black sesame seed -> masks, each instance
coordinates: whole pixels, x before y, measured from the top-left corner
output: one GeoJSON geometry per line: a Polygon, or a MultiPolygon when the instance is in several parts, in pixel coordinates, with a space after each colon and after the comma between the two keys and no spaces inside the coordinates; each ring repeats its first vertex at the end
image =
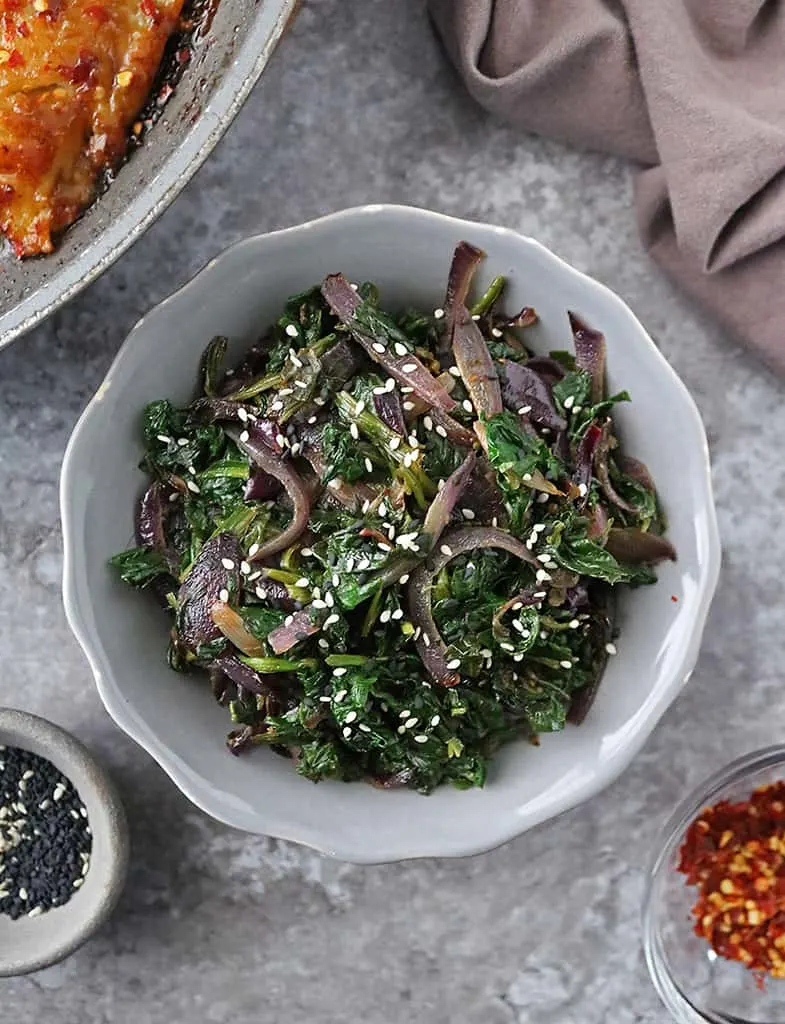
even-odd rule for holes
{"type": "Polygon", "coordinates": [[[92,845],[91,833],[82,802],[70,781],[47,760],[22,749],[0,747],[0,912],[14,919],[31,914],[35,916],[70,899],[81,884],[86,855],[88,866],[92,845]]]}

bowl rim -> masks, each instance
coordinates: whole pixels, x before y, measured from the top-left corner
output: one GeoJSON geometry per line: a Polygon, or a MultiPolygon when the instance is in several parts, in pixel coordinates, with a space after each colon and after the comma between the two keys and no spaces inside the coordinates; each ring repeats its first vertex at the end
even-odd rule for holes
{"type": "Polygon", "coordinates": [[[463,233],[481,229],[524,244],[564,275],[575,276],[600,294],[635,326],[651,357],[660,363],[700,439],[701,482],[705,505],[701,508],[703,557],[697,566],[699,599],[678,666],[654,707],[650,709],[644,726],[590,778],[548,807],[524,816],[512,815],[472,838],[445,849],[438,840],[418,842],[423,849],[413,851],[401,844],[392,849],[373,847],[361,851],[333,837],[332,843],[293,816],[258,827],[256,833],[293,841],[350,863],[373,864],[435,856],[458,857],[483,853],[505,843],[528,830],[588,800],[616,779],[641,749],[659,720],[689,679],[696,662],[709,609],[717,585],[721,561],[720,541],[712,488],[709,452],[704,426],[694,399],[625,301],[603,283],[572,266],[540,242],[510,228],[458,218],[414,206],[378,203],[348,208],[286,228],[248,236],[223,249],[181,287],[151,309],[134,326],[120,348],[103,381],[77,421],[65,451],[60,482],[60,501],[64,551],[63,598],[66,618],[89,663],[103,704],[115,723],[151,755],[186,796],[205,813],[230,826],[251,831],[238,817],[197,787],[142,720],[129,713],[125,703],[106,681],[114,674],[99,645],[94,643],[80,611],[75,574],[76,557],[75,528],[68,496],[77,485],[76,454],[91,419],[137,336],[159,310],[201,288],[203,279],[220,259],[264,242],[270,244],[320,226],[339,229],[348,221],[381,215],[446,225],[463,233]]]}
{"type": "Polygon", "coordinates": [[[674,980],[662,951],[655,919],[655,884],[661,871],[683,837],[689,825],[705,807],[712,806],[728,786],[743,781],[755,772],[778,766],[785,766],[785,744],[774,744],[741,755],[706,777],[678,802],[658,831],[646,869],[644,894],[641,907],[641,925],[644,956],[653,985],[663,1004],[679,1024],[728,1024],[728,1019],[697,1008],[674,980]]]}
{"type": "MultiPolygon", "coordinates": [[[[13,707],[0,707],[0,743],[26,748],[28,742],[37,754],[51,761],[76,787],[82,801],[93,805],[89,820],[94,835],[101,834],[107,837],[107,854],[100,866],[101,879],[92,904],[77,915],[71,915],[71,923],[58,942],[43,943],[30,956],[23,958],[13,950],[0,952],[0,978],[18,976],[34,972],[60,962],[79,948],[106,922],[117,904],[126,880],[129,856],[129,829],[124,808],[114,783],[106,770],[85,745],[60,726],[38,715],[13,707]]],[[[64,914],[58,918],[61,927],[68,919],[66,905],[62,906],[64,914]]],[[[46,914],[37,919],[45,925],[46,914]]]]}

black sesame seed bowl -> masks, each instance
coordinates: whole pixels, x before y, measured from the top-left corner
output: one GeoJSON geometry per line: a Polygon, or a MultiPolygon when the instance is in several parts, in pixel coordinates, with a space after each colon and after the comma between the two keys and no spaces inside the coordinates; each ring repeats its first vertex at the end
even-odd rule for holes
{"type": "Polygon", "coordinates": [[[44,719],[20,710],[0,708],[0,978],[29,973],[59,962],[83,944],[109,917],[124,886],[128,859],[128,829],[124,811],[112,781],[86,748],[61,728],[44,719]]]}

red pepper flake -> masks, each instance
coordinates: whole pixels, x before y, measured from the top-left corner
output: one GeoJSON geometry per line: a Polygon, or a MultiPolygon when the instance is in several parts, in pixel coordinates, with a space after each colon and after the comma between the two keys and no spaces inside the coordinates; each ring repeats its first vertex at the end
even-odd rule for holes
{"type": "Polygon", "coordinates": [[[151,18],[151,19],[155,25],[160,24],[161,18],[161,13],[156,3],[152,0],[141,0],[141,9],[144,14],[151,18]]]}
{"type": "Polygon", "coordinates": [[[697,886],[700,893],[692,911],[695,920],[694,932],[708,942],[719,956],[742,963],[760,975],[785,978],[785,782],[780,781],[756,789],[749,800],[735,803],[723,801],[705,809],[689,827],[681,849],[678,870],[686,876],[688,884],[697,886]]]}
{"type": "Polygon", "coordinates": [[[673,595],[671,595],[671,601],[674,603],[678,603],[679,598],[677,596],[673,595]]]}
{"type": "Polygon", "coordinates": [[[73,66],[60,66],[58,70],[66,80],[77,86],[93,84],[99,64],[98,58],[91,52],[84,49],[80,51],[79,58],[73,66]]]}
{"type": "Polygon", "coordinates": [[[0,204],[11,201],[15,195],[15,190],[10,184],[4,183],[0,183],[0,204]]]}
{"type": "Polygon", "coordinates": [[[95,4],[85,8],[85,13],[100,24],[106,23],[110,17],[109,12],[105,6],[100,4],[95,4]]]}
{"type": "Polygon", "coordinates": [[[30,36],[30,27],[26,21],[20,21],[16,27],[16,31],[19,37],[26,38],[30,36]]]}
{"type": "Polygon", "coordinates": [[[23,66],[25,62],[23,57],[19,50],[15,49],[11,51],[11,53],[7,65],[10,68],[17,68],[23,66]]]}

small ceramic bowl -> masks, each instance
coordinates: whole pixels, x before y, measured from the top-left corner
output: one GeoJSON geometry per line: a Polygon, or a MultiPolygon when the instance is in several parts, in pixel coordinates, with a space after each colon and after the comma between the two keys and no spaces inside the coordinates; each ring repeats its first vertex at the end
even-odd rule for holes
{"type": "Polygon", "coordinates": [[[216,257],[195,279],[152,311],[135,327],[71,437],[61,476],[61,506],[65,549],[64,600],[68,620],[90,661],[102,700],[118,724],[157,759],[184,793],[205,811],[234,827],[305,843],[346,860],[369,863],[425,856],[460,856],[484,851],[586,800],[616,778],[638,751],[692,672],[719,570],[720,556],[705,434],[694,401],[628,307],[607,288],[566,264],[538,242],[503,228],[468,222],[413,208],[380,205],[350,210],[290,229],[246,239],[216,257]],[[367,785],[306,781],[285,760],[264,749],[236,759],[225,751],[226,715],[203,684],[168,669],[166,658],[168,621],[152,601],[122,585],[108,569],[108,557],[132,543],[134,511],[146,481],[140,469],[140,416],[146,402],[165,397],[182,404],[193,398],[202,348],[216,333],[229,337],[229,360],[236,359],[276,317],[285,298],[340,270],[353,279],[377,282],[386,308],[442,306],[452,252],[462,238],[487,252],[477,277],[478,292],[498,273],[506,276],[505,304],[510,311],[533,304],[540,317],[526,339],[539,353],[572,346],[568,309],[607,335],[609,390],[629,389],[633,402],[618,407],[617,423],[630,452],[647,463],[658,485],[679,561],[658,566],[659,584],[624,594],[620,603],[618,655],[612,659],[590,713],[581,726],[543,737],[538,749],[525,742],[507,744],[494,759],[485,789],[465,792],[443,786],[426,798],[410,790],[384,791],[367,785]]]}
{"type": "Polygon", "coordinates": [[[47,911],[35,918],[24,917],[14,920],[0,913],[0,978],[29,973],[54,964],[69,955],[88,939],[108,918],[116,903],[124,884],[128,858],[128,830],[124,811],[114,786],[103,769],[80,743],[62,729],[40,717],[16,709],[0,709],[0,746],[20,748],[47,759],[71,781],[87,810],[93,843],[89,869],[82,886],[67,903],[47,911]]]}
{"type": "Polygon", "coordinates": [[[685,876],[677,871],[680,850],[689,826],[704,808],[723,800],[738,801],[748,799],[757,787],[785,779],[785,745],[776,745],[741,757],[707,779],[679,804],[664,827],[649,870],[643,910],[643,934],[645,955],[652,979],[660,997],[678,1024],[785,1024],[785,980],[767,979],[762,986],[757,976],[743,965],[718,957],[706,941],[694,934],[691,909],[697,899],[698,889],[686,884],[685,876]]]}

